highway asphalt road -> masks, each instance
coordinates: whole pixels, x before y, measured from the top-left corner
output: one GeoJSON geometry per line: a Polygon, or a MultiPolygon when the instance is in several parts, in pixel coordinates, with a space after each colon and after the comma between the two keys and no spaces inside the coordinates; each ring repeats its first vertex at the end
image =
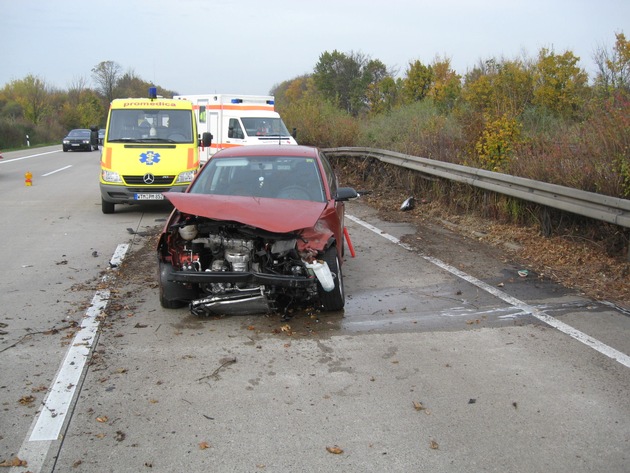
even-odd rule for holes
{"type": "Polygon", "coordinates": [[[624,472],[630,468],[630,360],[630,315],[533,276],[521,278],[515,265],[494,249],[431,225],[421,229],[380,220],[376,212],[358,201],[349,203],[347,224],[356,255],[346,252],[344,271],[347,299],[343,313],[296,312],[290,319],[257,314],[206,318],[193,317],[187,309],[165,310],[158,303],[153,239],[169,212],[168,206],[117,207],[115,215],[103,215],[100,208],[98,152],[63,152],[57,147],[6,153],[0,163],[0,192],[3,226],[0,323],[0,464],[26,462],[7,471],[55,472],[290,471],[331,472],[399,471],[624,472]],[[24,172],[33,173],[33,186],[25,186],[24,172]]]}

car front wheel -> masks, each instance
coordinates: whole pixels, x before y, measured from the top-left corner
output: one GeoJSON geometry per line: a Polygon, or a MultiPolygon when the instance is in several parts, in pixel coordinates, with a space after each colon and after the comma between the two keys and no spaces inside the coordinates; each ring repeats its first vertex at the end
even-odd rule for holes
{"type": "Polygon", "coordinates": [[[187,306],[187,300],[194,299],[196,293],[182,285],[168,280],[169,276],[173,273],[173,268],[172,264],[161,261],[159,261],[158,269],[159,273],[158,277],[159,281],[159,293],[160,303],[162,307],[170,309],[175,309],[187,306]]]}
{"type": "Polygon", "coordinates": [[[324,254],[323,260],[327,263],[329,269],[333,275],[334,287],[331,291],[325,291],[322,286],[318,282],[318,290],[322,307],[324,311],[337,311],[342,310],[345,304],[345,297],[341,267],[336,247],[332,245],[324,254]]]}

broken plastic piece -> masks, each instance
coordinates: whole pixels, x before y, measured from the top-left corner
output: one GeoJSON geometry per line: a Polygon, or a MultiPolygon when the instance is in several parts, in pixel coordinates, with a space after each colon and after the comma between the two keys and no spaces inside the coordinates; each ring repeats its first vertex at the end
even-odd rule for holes
{"type": "Polygon", "coordinates": [[[400,210],[405,211],[412,210],[415,206],[415,198],[413,197],[408,197],[403,203],[400,208],[400,210]]]}

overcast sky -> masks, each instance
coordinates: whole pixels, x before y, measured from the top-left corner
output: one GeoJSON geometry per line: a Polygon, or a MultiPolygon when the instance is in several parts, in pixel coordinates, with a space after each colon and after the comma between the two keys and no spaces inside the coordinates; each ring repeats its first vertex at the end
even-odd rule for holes
{"type": "Polygon", "coordinates": [[[417,60],[429,65],[437,56],[450,58],[453,69],[463,75],[482,60],[493,58],[516,59],[520,57],[536,58],[541,48],[553,49],[558,55],[569,50],[581,59],[579,65],[593,77],[596,71],[592,56],[599,46],[612,50],[616,33],[623,32],[630,40],[630,0],[281,0],[99,0],[0,0],[0,86],[30,74],[36,75],[53,87],[67,89],[80,78],[93,88],[91,69],[102,61],[111,60],[145,80],[182,94],[224,93],[267,94],[277,84],[311,72],[323,52],[337,50],[344,53],[356,52],[380,61],[403,76],[410,62],[417,60]]]}

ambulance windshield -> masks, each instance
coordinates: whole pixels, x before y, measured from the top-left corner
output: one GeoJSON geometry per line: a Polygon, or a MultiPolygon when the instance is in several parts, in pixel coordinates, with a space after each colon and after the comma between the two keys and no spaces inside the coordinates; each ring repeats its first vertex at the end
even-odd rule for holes
{"type": "Polygon", "coordinates": [[[271,118],[265,117],[261,118],[257,117],[243,117],[242,121],[248,136],[270,136],[274,137],[283,136],[289,136],[289,133],[281,118],[271,118]]]}
{"type": "Polygon", "coordinates": [[[123,110],[114,109],[111,114],[108,138],[108,142],[157,142],[180,143],[193,143],[193,136],[192,115],[191,111],[181,110],[127,109],[123,110]]]}

